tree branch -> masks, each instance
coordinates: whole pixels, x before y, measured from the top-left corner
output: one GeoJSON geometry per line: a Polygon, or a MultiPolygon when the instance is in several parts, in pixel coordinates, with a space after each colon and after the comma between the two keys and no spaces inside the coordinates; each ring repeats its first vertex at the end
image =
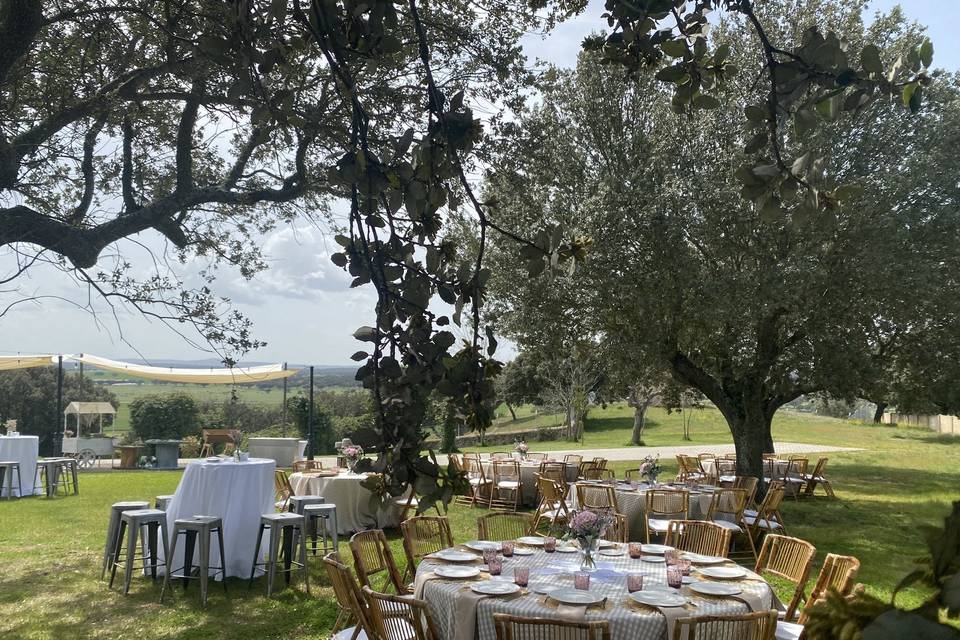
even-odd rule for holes
{"type": "Polygon", "coordinates": [[[70,216],[70,220],[74,225],[82,222],[88,212],[95,190],[95,177],[93,157],[97,139],[106,121],[106,117],[101,115],[92,125],[84,136],[83,157],[81,164],[81,171],[84,182],[84,189],[79,203],[70,216]]]}
{"type": "Polygon", "coordinates": [[[196,123],[199,107],[200,82],[194,82],[191,91],[191,95],[186,99],[177,130],[175,158],[176,172],[176,193],[184,193],[193,189],[193,160],[192,155],[194,127],[196,123]]]}
{"type": "Polygon", "coordinates": [[[122,154],[121,185],[123,204],[124,202],[125,213],[130,213],[135,211],[141,207],[136,201],[133,180],[132,148],[134,132],[132,122],[128,114],[125,114],[122,123],[122,154]]]}

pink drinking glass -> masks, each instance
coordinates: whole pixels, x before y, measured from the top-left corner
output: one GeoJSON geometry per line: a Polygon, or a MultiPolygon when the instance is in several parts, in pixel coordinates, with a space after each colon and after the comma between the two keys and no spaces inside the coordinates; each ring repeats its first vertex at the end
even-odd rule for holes
{"type": "Polygon", "coordinates": [[[544,537],[544,551],[547,553],[551,553],[555,552],[556,548],[556,538],[552,536],[544,537]]]}
{"type": "Polygon", "coordinates": [[[669,587],[680,589],[682,583],[682,570],[677,566],[669,566],[667,569],[667,583],[669,587]]]}
{"type": "Polygon", "coordinates": [[[628,543],[628,552],[630,557],[634,559],[638,559],[642,557],[642,547],[641,543],[633,542],[628,543]]]}
{"type": "Polygon", "coordinates": [[[590,573],[584,572],[578,572],[574,574],[574,585],[576,589],[581,590],[589,590],[590,586],[590,573]]]}
{"type": "Polygon", "coordinates": [[[627,589],[629,593],[633,593],[637,591],[641,591],[643,589],[644,577],[642,573],[628,573],[626,577],[627,589]]]}
{"type": "Polygon", "coordinates": [[[521,587],[525,587],[528,585],[530,570],[528,567],[516,567],[514,570],[514,583],[521,587]]]}
{"type": "Polygon", "coordinates": [[[667,566],[672,566],[676,565],[680,561],[679,550],[671,549],[664,552],[664,558],[667,566]]]}
{"type": "Polygon", "coordinates": [[[680,568],[683,576],[689,576],[691,571],[692,563],[689,559],[682,558],[678,561],[676,566],[680,568]]]}
{"type": "Polygon", "coordinates": [[[494,554],[487,562],[489,572],[491,576],[499,576],[502,572],[502,568],[503,564],[502,559],[494,554]]]}
{"type": "Polygon", "coordinates": [[[512,557],[514,552],[514,541],[502,541],[502,553],[504,557],[512,557]]]}

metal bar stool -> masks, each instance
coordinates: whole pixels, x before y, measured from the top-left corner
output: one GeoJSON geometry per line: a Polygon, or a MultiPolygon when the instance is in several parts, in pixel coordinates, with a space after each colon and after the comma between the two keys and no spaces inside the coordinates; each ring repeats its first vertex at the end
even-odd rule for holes
{"type": "Polygon", "coordinates": [[[13,498],[13,472],[16,471],[17,479],[17,498],[22,497],[22,482],[21,469],[19,461],[0,461],[0,498],[2,495],[4,485],[6,485],[7,496],[8,500],[13,498]]]}
{"type": "Polygon", "coordinates": [[[54,459],[37,460],[34,482],[34,494],[42,490],[47,498],[56,497],[60,481],[60,473],[62,468],[59,460],[54,459]]]}
{"type": "MultiPolygon", "coordinates": [[[[286,507],[287,511],[298,514],[303,515],[305,506],[311,504],[323,504],[327,502],[323,496],[306,495],[298,496],[292,494],[288,499],[286,507]]],[[[305,535],[311,536],[315,538],[316,534],[313,523],[307,518],[305,524],[305,535]]]]}
{"type": "Polygon", "coordinates": [[[57,459],[60,464],[60,476],[67,479],[63,484],[65,490],[71,490],[74,496],[79,494],[78,470],[79,466],[77,459],[68,457],[62,457],[57,459]]]}
{"type": "Polygon", "coordinates": [[[124,511],[139,510],[149,508],[149,503],[145,501],[127,501],[114,503],[111,507],[111,513],[108,526],[100,579],[102,580],[105,576],[106,571],[111,564],[114,555],[119,541],[117,535],[119,531],[120,519],[121,515],[124,511]]]}
{"type": "Polygon", "coordinates": [[[155,497],[155,508],[161,510],[166,511],[169,506],[170,502],[174,497],[174,495],[159,495],[155,497]]]}
{"type": "Polygon", "coordinates": [[[223,574],[223,586],[225,594],[227,590],[225,568],[225,557],[222,526],[222,519],[214,516],[195,516],[188,518],[175,520],[170,553],[167,557],[167,568],[161,592],[160,602],[162,603],[166,589],[172,579],[182,579],[185,591],[190,580],[200,578],[201,605],[206,606],[210,570],[215,568],[214,575],[223,574]],[[184,564],[176,571],[182,571],[178,575],[172,567],[180,534],[185,535],[184,564]],[[217,536],[220,556],[220,566],[210,566],[210,550],[211,538],[215,532],[217,536]],[[193,559],[198,536],[200,544],[199,576],[193,576],[193,559]]]}
{"type": "Polygon", "coordinates": [[[312,539],[312,555],[317,555],[317,536],[318,522],[322,531],[322,552],[324,556],[330,551],[338,552],[338,528],[336,504],[315,504],[304,505],[303,513],[312,539]],[[332,547],[327,543],[332,540],[332,547]],[[330,533],[328,538],[328,529],[330,533]]]}
{"type": "Polygon", "coordinates": [[[110,577],[109,585],[112,589],[118,565],[124,564],[124,584],[123,593],[127,595],[132,580],[134,565],[137,555],[138,537],[148,548],[140,556],[144,563],[140,568],[150,570],[152,579],[156,582],[158,566],[166,568],[166,562],[158,558],[158,534],[163,546],[164,558],[169,558],[169,539],[166,513],[160,510],[147,508],[122,512],[110,577]],[[125,548],[125,560],[120,560],[124,549],[123,540],[125,531],[128,533],[125,548]],[[147,536],[142,530],[147,527],[147,536]]]}
{"type": "Polygon", "coordinates": [[[257,566],[267,566],[267,596],[269,597],[272,593],[282,543],[284,566],[280,571],[284,573],[285,583],[289,586],[291,573],[295,570],[301,571],[307,593],[310,594],[308,573],[306,564],[307,558],[305,528],[305,519],[303,515],[285,512],[262,514],[260,523],[250,577],[249,588],[252,588],[257,566]],[[268,557],[266,562],[258,562],[263,535],[266,528],[270,531],[268,557]],[[293,559],[294,547],[298,547],[300,558],[299,562],[293,559]]]}

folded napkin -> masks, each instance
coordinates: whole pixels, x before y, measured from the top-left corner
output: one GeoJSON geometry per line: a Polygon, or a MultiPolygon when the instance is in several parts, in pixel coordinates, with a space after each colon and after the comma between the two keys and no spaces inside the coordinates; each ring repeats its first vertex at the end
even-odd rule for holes
{"type": "Polygon", "coordinates": [[[558,602],[557,611],[557,617],[569,621],[584,621],[587,607],[586,605],[575,605],[559,604],[558,602]]]}
{"type": "Polygon", "coordinates": [[[458,591],[454,599],[455,617],[456,621],[453,640],[474,640],[476,627],[477,609],[480,600],[488,596],[476,593],[468,588],[458,591]]]}
{"type": "Polygon", "coordinates": [[[759,595],[742,591],[741,593],[733,596],[728,596],[732,599],[738,600],[746,604],[751,612],[764,611],[768,609],[763,602],[763,598],[759,595]]]}
{"type": "Polygon", "coordinates": [[[666,637],[672,639],[674,636],[674,628],[678,619],[691,616],[691,612],[684,607],[653,607],[665,617],[667,626],[667,633],[666,637]]]}
{"type": "Polygon", "coordinates": [[[436,579],[442,578],[431,571],[426,572],[418,572],[415,578],[414,585],[414,597],[417,599],[423,599],[423,591],[427,582],[436,579]]]}

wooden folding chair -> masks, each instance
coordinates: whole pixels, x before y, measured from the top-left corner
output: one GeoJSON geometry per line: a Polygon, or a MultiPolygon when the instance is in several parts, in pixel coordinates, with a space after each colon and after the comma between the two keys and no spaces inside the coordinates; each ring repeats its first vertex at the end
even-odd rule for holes
{"type": "Polygon", "coordinates": [[[804,490],[804,494],[808,496],[813,496],[817,485],[821,485],[829,498],[836,498],[830,482],[825,476],[825,472],[828,461],[828,458],[823,458],[819,458],[813,472],[804,476],[806,483],[804,490]]]}
{"type": "Polygon", "coordinates": [[[468,496],[456,496],[456,502],[462,504],[468,504],[475,507],[478,502],[486,501],[488,507],[492,493],[492,481],[487,477],[482,464],[476,454],[465,454],[463,459],[464,469],[471,488],[471,494],[468,496]]]}
{"type": "Polygon", "coordinates": [[[585,470],[584,477],[585,480],[615,480],[615,475],[613,470],[595,467],[591,467],[585,470]]]}
{"type": "Polygon", "coordinates": [[[386,574],[384,582],[380,589],[381,591],[392,585],[397,594],[404,594],[412,591],[404,582],[395,562],[394,557],[382,530],[376,529],[357,533],[352,536],[349,543],[354,560],[354,566],[361,584],[367,586],[371,586],[371,579],[382,573],[386,574]]]}
{"type": "Polygon", "coordinates": [[[367,604],[376,638],[387,640],[442,640],[437,631],[426,602],[407,596],[398,596],[374,591],[365,585],[362,591],[367,604]]]}
{"type": "Polygon", "coordinates": [[[729,530],[719,525],[709,522],[697,520],[670,520],[666,534],[664,544],[685,551],[706,555],[722,557],[728,557],[731,535],[729,530]]]}
{"type": "Polygon", "coordinates": [[[576,454],[566,454],[563,459],[563,463],[577,467],[583,462],[582,455],[576,454]]]}
{"type": "Polygon", "coordinates": [[[794,585],[795,589],[788,603],[781,612],[785,621],[792,621],[804,593],[816,552],[816,548],[809,542],[796,538],[775,534],[768,534],[764,540],[754,571],[760,575],[771,574],[794,585]]]}
{"type": "Polygon", "coordinates": [[[619,508],[617,500],[615,488],[609,485],[600,485],[584,483],[577,483],[575,487],[578,509],[619,512],[619,508]]]}
{"type": "Polygon", "coordinates": [[[569,521],[569,509],[566,503],[564,494],[560,484],[553,479],[537,474],[537,483],[540,500],[534,519],[532,527],[532,532],[538,531],[542,525],[546,523],[549,531],[556,523],[569,521]]]}
{"type": "Polygon", "coordinates": [[[519,505],[522,488],[519,462],[513,460],[493,460],[493,473],[492,496],[489,504],[490,508],[516,511],[519,505]]]}
{"type": "Polygon", "coordinates": [[[534,618],[517,616],[501,613],[494,613],[494,621],[497,640],[611,640],[611,636],[608,621],[604,620],[596,621],[570,621],[559,619],[555,617],[545,618],[534,618]]]}
{"type": "Polygon", "coordinates": [[[828,554],[821,569],[816,582],[801,610],[796,623],[782,621],[778,621],[776,636],[777,640],[800,640],[803,636],[804,625],[808,622],[808,612],[814,604],[826,597],[828,591],[833,590],[842,596],[848,597],[856,590],[854,579],[861,563],[855,557],[832,554],[828,554]]]}
{"type": "Polygon", "coordinates": [[[567,464],[563,462],[546,461],[541,463],[538,474],[542,477],[550,479],[560,485],[565,497],[568,491],[567,474],[567,464]]]}
{"type": "Polygon", "coordinates": [[[314,470],[323,470],[322,461],[305,459],[306,460],[298,460],[293,462],[292,467],[292,472],[302,472],[314,470]]]}
{"type": "Polygon", "coordinates": [[[777,621],[777,611],[770,610],[738,615],[686,617],[677,620],[674,629],[673,640],[774,640],[777,621]]]}
{"type": "Polygon", "coordinates": [[[733,483],[731,488],[742,489],[747,492],[747,506],[749,507],[754,504],[754,502],[759,481],[758,477],[750,476],[735,476],[733,483]]]}
{"type": "Polygon", "coordinates": [[[418,564],[424,556],[453,546],[453,540],[448,519],[442,516],[416,516],[407,519],[400,524],[403,537],[403,547],[407,562],[407,566],[401,582],[405,584],[414,577],[418,564]]]}
{"type": "Polygon", "coordinates": [[[534,524],[534,518],[532,514],[526,513],[519,513],[501,512],[487,514],[477,519],[478,535],[479,540],[490,540],[494,541],[513,540],[529,534],[534,524]]]}
{"type": "Polygon", "coordinates": [[[748,530],[744,517],[744,512],[748,503],[748,492],[744,489],[727,488],[715,490],[712,496],[706,519],[730,531],[731,539],[735,539],[739,535],[745,535],[752,559],[756,560],[757,556],[752,536],[748,530]]]}
{"type": "Polygon", "coordinates": [[[359,586],[349,568],[340,562],[338,554],[334,551],[323,558],[324,565],[330,578],[339,610],[332,633],[332,639],[337,640],[357,640],[364,637],[372,637],[373,628],[368,613],[367,606],[359,586]],[[353,627],[347,627],[352,623],[353,627]]]}
{"type": "Polygon", "coordinates": [[[275,507],[277,511],[285,511],[290,497],[295,494],[290,484],[288,475],[283,469],[275,469],[275,507]]]}
{"type": "Polygon", "coordinates": [[[782,479],[787,493],[798,500],[800,494],[805,488],[808,482],[806,478],[809,462],[807,458],[793,457],[787,463],[782,479]]]}
{"type": "Polygon", "coordinates": [[[547,460],[549,456],[547,453],[537,452],[527,452],[525,455],[525,459],[529,461],[543,462],[547,460]]]}
{"type": "Polygon", "coordinates": [[[626,516],[622,514],[614,512],[606,513],[611,519],[610,523],[603,534],[603,538],[612,542],[625,543],[629,543],[629,525],[626,516]]]}
{"type": "Polygon", "coordinates": [[[650,543],[651,533],[658,535],[665,535],[667,531],[670,520],[686,520],[689,508],[689,492],[684,490],[650,489],[646,493],[646,507],[644,516],[645,528],[645,542],[650,543]]]}
{"type": "Polygon", "coordinates": [[[756,511],[748,509],[744,511],[744,521],[756,545],[757,538],[761,533],[774,532],[786,534],[786,528],[779,510],[780,505],[784,497],[784,488],[782,483],[774,481],[769,485],[764,499],[756,511]]]}

